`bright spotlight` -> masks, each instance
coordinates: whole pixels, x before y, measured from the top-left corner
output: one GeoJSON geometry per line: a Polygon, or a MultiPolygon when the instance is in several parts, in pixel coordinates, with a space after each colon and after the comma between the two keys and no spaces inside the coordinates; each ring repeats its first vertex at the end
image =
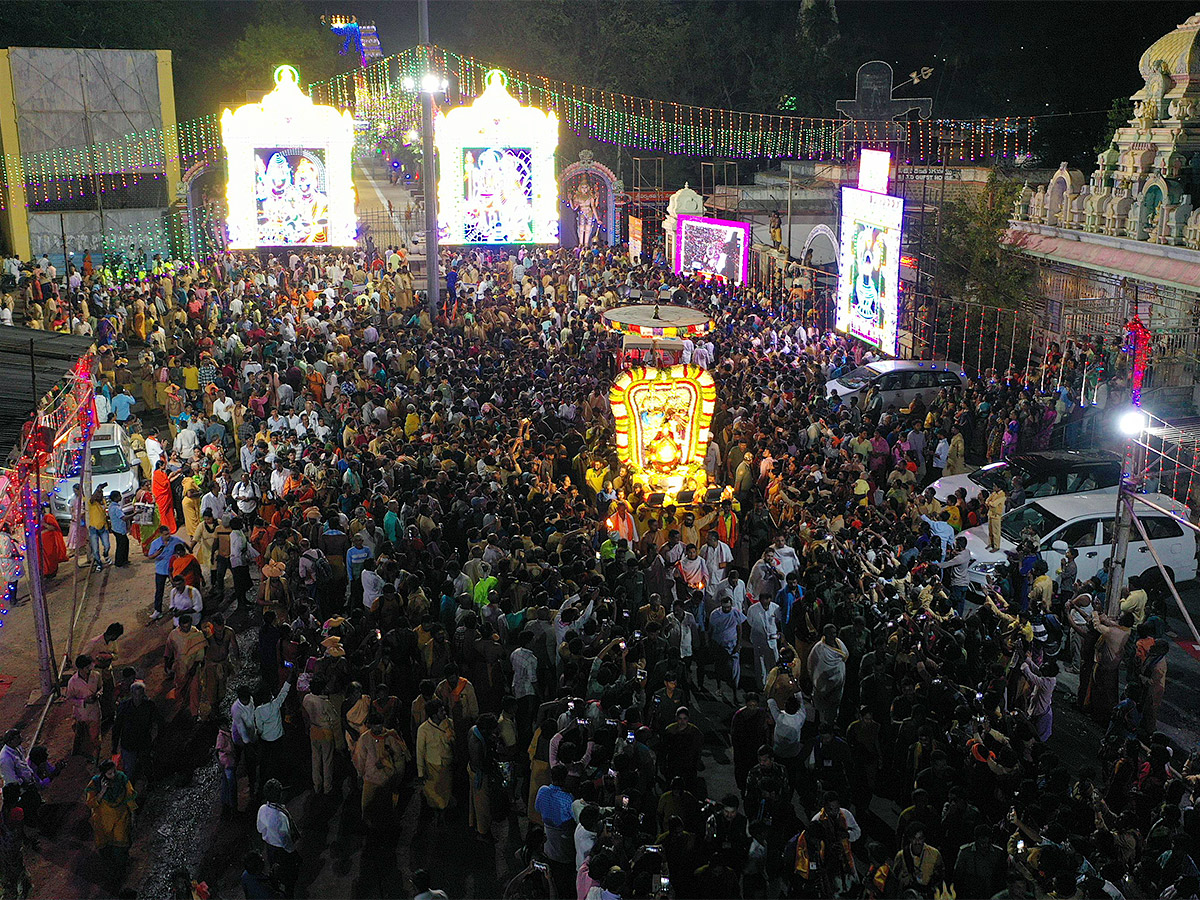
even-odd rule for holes
{"type": "Polygon", "coordinates": [[[402,80],[402,86],[405,91],[410,92],[415,91],[416,84],[413,78],[409,76],[405,76],[402,80]]]}
{"type": "Polygon", "coordinates": [[[411,128],[406,131],[404,136],[407,143],[411,144],[417,142],[419,135],[415,128],[411,128]]]}
{"type": "Polygon", "coordinates": [[[1148,419],[1145,413],[1137,409],[1131,409],[1121,414],[1118,420],[1118,427],[1121,433],[1130,437],[1137,436],[1145,429],[1148,424],[1148,419]]]}
{"type": "Polygon", "coordinates": [[[440,79],[433,73],[429,72],[424,75],[422,79],[422,91],[425,93],[437,93],[441,83],[440,79]]]}

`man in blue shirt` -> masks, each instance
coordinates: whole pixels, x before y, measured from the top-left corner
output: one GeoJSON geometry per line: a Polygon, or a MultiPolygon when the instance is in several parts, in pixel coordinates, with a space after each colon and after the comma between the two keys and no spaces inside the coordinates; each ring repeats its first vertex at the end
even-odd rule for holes
{"type": "Polygon", "coordinates": [[[564,786],[569,772],[565,765],[559,764],[551,768],[551,784],[540,787],[535,798],[535,808],[542,817],[545,835],[544,849],[559,896],[569,896],[575,879],[575,851],[574,840],[575,824],[572,809],[574,798],[564,786]]]}
{"type": "Polygon", "coordinates": [[[155,583],[154,612],[151,619],[155,621],[163,617],[162,607],[165,589],[170,577],[170,565],[175,546],[183,545],[183,541],[171,534],[166,526],[160,526],[156,537],[150,542],[147,555],[151,559],[155,561],[155,583]]]}
{"type": "Polygon", "coordinates": [[[354,534],[352,546],[346,550],[346,570],[351,589],[351,598],[352,608],[356,608],[362,602],[363,588],[361,576],[365,562],[373,557],[372,551],[364,545],[362,533],[354,534]]]}
{"type": "Polygon", "coordinates": [[[136,402],[135,398],[130,395],[128,386],[124,386],[121,391],[111,400],[111,406],[117,422],[123,424],[127,422],[131,415],[136,402]]]}
{"type": "Polygon", "coordinates": [[[118,567],[126,567],[129,563],[128,514],[121,501],[121,495],[119,491],[114,490],[109,493],[108,513],[110,522],[110,530],[115,539],[116,547],[114,565],[118,567]]]}

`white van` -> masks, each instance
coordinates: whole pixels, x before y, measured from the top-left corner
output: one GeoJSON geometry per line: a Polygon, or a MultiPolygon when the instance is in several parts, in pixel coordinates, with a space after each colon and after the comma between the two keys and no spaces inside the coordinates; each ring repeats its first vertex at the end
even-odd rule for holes
{"type": "MultiPolygon", "coordinates": [[[[139,463],[135,456],[128,434],[121,425],[114,422],[98,426],[93,434],[90,446],[92,483],[93,490],[103,485],[106,497],[113,489],[120,492],[125,502],[131,502],[139,489],[140,481],[139,463]]],[[[78,452],[81,433],[74,430],[64,450],[56,452],[52,469],[47,471],[47,479],[53,478],[58,491],[52,496],[51,507],[54,515],[62,524],[71,521],[72,484],[80,481],[82,474],[78,452]]]]}
{"type": "MultiPolygon", "coordinates": [[[[984,524],[964,531],[973,560],[969,568],[971,588],[979,594],[984,593],[997,567],[1006,562],[1006,552],[1014,551],[1026,531],[1036,536],[1040,553],[1053,576],[1069,547],[1077,550],[1078,579],[1085,582],[1101,571],[1104,561],[1112,556],[1117,499],[1113,491],[1093,491],[1042,498],[1003,515],[1001,529],[1001,550],[997,552],[987,550],[988,525],[984,524]]],[[[1197,576],[1196,533],[1170,517],[1139,504],[1134,509],[1174,583],[1188,582],[1197,576]]],[[[1150,572],[1149,581],[1162,580],[1149,549],[1136,526],[1130,535],[1126,565],[1126,579],[1150,572]]],[[[1186,520],[1188,511],[1184,505],[1163,494],[1146,494],[1146,499],[1186,520]]]]}
{"type": "Polygon", "coordinates": [[[945,361],[913,360],[881,360],[858,368],[826,383],[826,397],[836,392],[843,402],[849,402],[851,397],[858,396],[861,405],[870,386],[878,386],[884,407],[893,406],[898,409],[907,407],[919,392],[927,403],[943,388],[966,387],[967,378],[961,365],[945,361]]]}

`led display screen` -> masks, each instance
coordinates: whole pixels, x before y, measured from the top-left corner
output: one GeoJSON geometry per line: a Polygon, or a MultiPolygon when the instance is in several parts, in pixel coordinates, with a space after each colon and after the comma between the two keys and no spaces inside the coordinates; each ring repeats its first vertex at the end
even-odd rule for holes
{"type": "Polygon", "coordinates": [[[454,107],[435,121],[435,135],[439,160],[438,211],[439,240],[446,245],[519,244],[557,244],[559,239],[558,190],[554,159],[558,138],[558,124],[556,114],[523,105],[508,93],[504,73],[494,70],[487,74],[485,91],[469,106],[454,107]]]}
{"type": "Polygon", "coordinates": [[[324,150],[320,148],[255,148],[256,178],[256,217],[258,233],[256,243],[261,246],[291,245],[296,244],[329,245],[328,217],[329,213],[324,150]]]}
{"type": "Polygon", "coordinates": [[[714,276],[734,284],[743,284],[747,274],[751,225],[741,222],[692,216],[678,216],[675,258],[675,273],[714,276]]]}
{"type": "Polygon", "coordinates": [[[229,248],[241,249],[286,246],[353,246],[356,236],[355,195],[351,171],[351,154],[354,144],[354,125],[351,113],[315,103],[299,89],[299,75],[293,67],[284,65],[275,70],[276,88],[264,96],[263,101],[224,111],[221,118],[222,139],[227,155],[226,203],[229,248]]]}
{"type": "Polygon", "coordinates": [[[531,166],[531,149],[526,147],[464,148],[462,155],[463,180],[462,239],[464,243],[500,244],[533,242],[536,226],[533,208],[533,176],[531,166]]]}
{"type": "Polygon", "coordinates": [[[836,324],[837,330],[857,338],[890,355],[897,353],[900,249],[903,208],[903,198],[844,187],[842,191],[841,243],[836,324]]]}

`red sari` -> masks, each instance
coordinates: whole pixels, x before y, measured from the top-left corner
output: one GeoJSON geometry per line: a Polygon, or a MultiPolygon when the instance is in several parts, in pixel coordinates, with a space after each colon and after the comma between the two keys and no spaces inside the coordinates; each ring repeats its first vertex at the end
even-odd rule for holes
{"type": "Polygon", "coordinates": [[[61,528],[52,513],[47,512],[43,518],[43,524],[40,534],[39,543],[41,571],[44,577],[53,577],[57,575],[59,565],[69,559],[66,545],[61,528]]]}
{"type": "Polygon", "coordinates": [[[159,511],[160,522],[167,527],[170,534],[174,534],[177,529],[173,496],[171,483],[169,477],[164,469],[155,469],[152,478],[152,490],[154,499],[159,511]]]}

